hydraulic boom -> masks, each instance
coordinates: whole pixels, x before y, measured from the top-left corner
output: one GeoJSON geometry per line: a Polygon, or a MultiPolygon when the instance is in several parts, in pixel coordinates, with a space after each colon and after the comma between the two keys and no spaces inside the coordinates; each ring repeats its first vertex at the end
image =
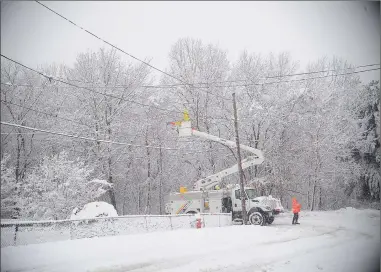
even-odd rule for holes
{"type": "MultiPolygon", "coordinates": [[[[216,136],[201,132],[191,128],[191,122],[189,119],[188,113],[185,112],[183,121],[171,123],[179,126],[179,136],[182,137],[196,136],[223,144],[229,147],[234,148],[238,147],[234,141],[222,139],[216,136]]],[[[235,173],[238,172],[238,164],[236,164],[231,167],[223,170],[217,173],[196,181],[193,187],[193,190],[208,190],[213,188],[221,183],[222,178],[235,173]]],[[[242,169],[248,168],[248,167],[261,164],[264,160],[264,157],[262,151],[245,145],[240,144],[240,148],[247,151],[252,153],[254,155],[248,157],[242,161],[242,169]]]]}

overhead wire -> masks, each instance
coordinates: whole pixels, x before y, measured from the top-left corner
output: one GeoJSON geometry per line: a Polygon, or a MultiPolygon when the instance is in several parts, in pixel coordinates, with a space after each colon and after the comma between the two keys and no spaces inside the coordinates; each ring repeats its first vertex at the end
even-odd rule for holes
{"type": "MultiPolygon", "coordinates": [[[[291,82],[318,79],[336,76],[344,76],[344,75],[360,73],[371,71],[380,70],[380,68],[375,68],[373,69],[369,69],[365,70],[348,72],[334,75],[327,75],[323,76],[298,79],[291,80],[278,82],[254,83],[245,84],[239,85],[232,85],[228,87],[245,87],[255,85],[280,84],[278,83],[291,82]]],[[[52,78],[40,72],[28,67],[9,58],[2,55],[1,56],[22,66],[33,71],[38,73],[43,76],[50,79],[52,78]]],[[[63,81],[58,80],[58,82],[64,83],[74,87],[83,88],[89,91],[91,91],[97,93],[101,95],[108,95],[98,92],[94,91],[84,87],[77,86],[73,84],[67,83],[63,81]]],[[[161,110],[163,110],[173,112],[177,114],[182,112],[180,111],[176,111],[164,109],[161,110]]],[[[162,109],[155,106],[154,106],[143,104],[143,105],[156,108],[157,109],[162,109]]],[[[1,84],[10,86],[10,84],[3,83],[1,84]]],[[[122,99],[115,96],[111,97],[118,99],[122,99]]],[[[225,120],[225,118],[216,118],[218,119],[225,120]]],[[[141,104],[143,103],[133,101],[136,103],[141,104]]],[[[126,101],[131,102],[131,99],[126,101]]],[[[251,119],[249,118],[243,118],[246,119],[251,119]]],[[[368,65],[364,65],[362,66],[366,66],[368,65]]],[[[203,119],[205,118],[200,118],[203,119]]]]}
{"type": "MultiPolygon", "coordinates": [[[[267,76],[259,78],[260,79],[270,79],[288,77],[294,76],[305,75],[320,73],[331,72],[338,72],[336,71],[355,69],[369,67],[376,66],[380,66],[380,64],[366,64],[368,65],[363,65],[352,67],[343,68],[337,69],[324,70],[316,71],[304,72],[288,74],[283,75],[267,76]]],[[[196,83],[199,84],[213,84],[228,83],[243,82],[247,82],[251,80],[244,79],[240,79],[242,80],[237,79],[237,80],[217,81],[205,83],[196,83]]]]}
{"type": "MultiPolygon", "coordinates": [[[[37,109],[21,105],[10,101],[0,100],[2,103],[9,104],[22,108],[26,109],[39,113],[56,118],[71,122],[88,127],[88,128],[92,128],[92,127],[86,124],[78,122],[72,119],[61,117],[55,114],[48,113],[37,109]]],[[[131,134],[124,134],[130,136],[139,137],[139,135],[131,134]]],[[[178,141],[182,143],[189,142],[195,142],[193,141],[186,141],[180,140],[182,141],[178,141]]],[[[227,120],[224,118],[220,118],[216,117],[217,118],[211,118],[214,119],[227,120]]],[[[170,141],[172,140],[166,140],[164,141],[173,142],[177,140],[170,141]]],[[[201,117],[200,117],[200,119],[205,119],[201,117]]],[[[3,133],[6,134],[11,134],[9,133],[3,133]]],[[[19,86],[17,85],[12,85],[15,86],[19,86]]],[[[19,134],[21,133],[17,133],[15,134],[19,134]]]]}
{"type": "Polygon", "coordinates": [[[50,134],[58,135],[66,137],[81,139],[89,141],[101,142],[119,145],[123,145],[136,147],[140,147],[158,149],[163,148],[161,149],[170,150],[178,150],[178,148],[162,147],[153,146],[147,145],[138,145],[129,143],[119,142],[112,141],[108,140],[97,139],[68,134],[59,132],[55,132],[36,128],[25,126],[20,125],[12,123],[1,121],[0,123],[4,125],[15,127],[22,128],[30,130],[42,132],[50,134]]]}
{"type": "Polygon", "coordinates": [[[295,82],[309,80],[325,78],[330,77],[342,76],[352,74],[354,74],[366,72],[380,70],[380,68],[372,68],[374,69],[370,69],[358,71],[349,72],[345,73],[328,75],[323,76],[306,78],[282,81],[271,82],[257,83],[237,84],[229,86],[215,86],[218,87],[239,87],[256,86],[254,85],[260,86],[273,84],[277,84],[291,82],[295,82]]]}
{"type": "MultiPolygon", "coordinates": [[[[140,62],[155,70],[168,76],[186,85],[192,86],[194,88],[199,88],[194,85],[194,83],[187,83],[184,81],[175,76],[164,71],[150,64],[149,63],[138,58],[105,40],[96,35],[90,31],[75,23],[47,6],[36,0],[34,1],[37,3],[51,12],[52,12],[61,18],[65,20],[81,30],[86,32],[97,39],[109,45],[115,49],[140,62]]],[[[211,93],[201,89],[198,89],[213,95],[219,96],[222,99],[231,101],[232,99],[227,98],[220,95],[219,94],[211,93]]],[[[250,84],[246,84],[242,85],[231,86],[229,87],[234,87],[251,86],[250,84]]],[[[315,72],[307,72],[310,73],[319,73],[319,71],[315,72]]],[[[279,76],[273,76],[271,77],[267,77],[270,78],[274,78],[279,76]]],[[[302,75],[307,73],[299,73],[299,75],[302,75]]],[[[261,84],[252,84],[255,85],[263,85],[263,83],[261,84]]],[[[281,76],[281,77],[288,76],[290,75],[283,75],[285,76],[281,76]]],[[[273,84],[276,83],[275,81],[273,84]]],[[[369,66],[371,65],[366,65],[369,66]]],[[[304,80],[306,79],[301,79],[304,80]]],[[[218,87],[220,86],[215,86],[218,87]]]]}
{"type": "MultiPolygon", "coordinates": [[[[166,87],[185,85],[191,86],[195,88],[201,88],[193,86],[196,84],[212,84],[213,83],[195,83],[195,84],[187,83],[178,78],[155,67],[144,61],[139,59],[106,41],[89,31],[76,24],[38,1],[35,2],[43,6],[69,22],[87,32],[98,39],[129,56],[162,73],[184,83],[170,86],[167,85],[166,87]]],[[[142,106],[146,106],[169,112],[182,113],[179,111],[175,111],[164,109],[134,101],[124,99],[113,95],[97,92],[84,87],[75,85],[46,75],[2,55],[1,56],[28,69],[38,73],[51,81],[54,80],[70,86],[87,90],[102,95],[129,102],[138,104],[142,106]]],[[[161,148],[163,147],[143,146],[105,140],[101,140],[78,136],[76,135],[70,135],[57,132],[53,132],[9,123],[5,122],[1,122],[1,124],[12,126],[20,127],[37,131],[70,137],[108,143],[142,147],[157,148],[161,148]]],[[[379,68],[361,71],[357,71],[346,73],[333,75],[329,75],[312,78],[298,79],[297,80],[283,81],[282,82],[290,82],[308,80],[328,77],[342,75],[353,74],[377,70],[381,70],[379,68]]],[[[267,83],[261,83],[255,84],[251,83],[239,85],[223,86],[215,86],[218,87],[233,87],[257,85],[263,85],[279,83],[281,82],[265,82],[267,83]]],[[[30,110],[55,117],[61,119],[80,124],[81,125],[86,125],[73,120],[56,116],[30,108],[24,107],[30,110]]],[[[293,76],[298,75],[302,75],[325,72],[328,71],[319,71],[315,72],[301,73],[291,75],[273,76],[265,77],[268,78],[273,78],[293,76]]],[[[230,81],[222,81],[218,83],[237,82],[242,82],[246,80],[234,80],[230,81]]],[[[162,88],[165,86],[140,86],[146,88],[162,88]]],[[[360,67],[375,66],[373,65],[367,65],[365,66],[359,66],[360,67]]],[[[18,105],[10,102],[6,102],[18,106],[18,105]]],[[[173,150],[173,148],[166,148],[168,150],[173,150]]],[[[99,86],[94,86],[91,88],[98,87],[99,86]]],[[[98,88],[104,88],[103,86],[98,88]]],[[[6,101],[0,100],[4,102],[6,101]]]]}
{"type": "MultiPolygon", "coordinates": [[[[122,142],[118,142],[109,140],[96,139],[94,138],[84,137],[77,135],[73,135],[59,132],[55,132],[47,130],[36,128],[25,126],[7,122],[1,121],[0,120],[0,124],[8,126],[22,128],[24,129],[36,131],[49,134],[58,135],[71,138],[75,138],[90,141],[100,142],[113,144],[120,145],[130,146],[134,147],[151,148],[155,149],[172,150],[182,150],[179,148],[175,148],[159,146],[145,145],[140,145],[122,142]]],[[[210,150],[206,150],[205,152],[212,151],[210,150]]]]}
{"type": "MultiPolygon", "coordinates": [[[[23,87],[29,87],[40,88],[44,88],[46,87],[40,86],[25,85],[21,85],[15,84],[11,85],[4,83],[0,83],[0,84],[8,86],[23,87]]],[[[136,116],[141,117],[142,114],[139,114],[135,112],[129,111],[128,114],[136,116]]],[[[39,111],[35,110],[32,111],[43,113],[41,114],[50,115],[53,117],[56,117],[48,113],[44,112],[40,110],[39,111]]],[[[18,106],[23,108],[32,110],[31,108],[27,108],[27,107],[21,105],[13,104],[14,105],[18,106]]],[[[4,103],[8,103],[12,104],[11,102],[5,101],[4,102],[4,103]]],[[[81,124],[87,126],[89,125],[83,124],[81,124]]],[[[62,119],[62,117],[58,117],[61,119],[62,119]]],[[[60,88],[63,86],[59,86],[60,88]]],[[[69,121],[68,119],[65,120],[69,121]]],[[[80,124],[82,123],[77,123],[80,124]]]]}
{"type": "Polygon", "coordinates": [[[104,93],[89,89],[89,88],[81,86],[76,85],[59,79],[57,79],[52,76],[45,75],[45,74],[18,62],[12,59],[1,54],[0,55],[3,57],[27,69],[39,74],[44,77],[48,79],[51,83],[52,80],[74,87],[81,89],[83,89],[100,95],[105,96],[124,101],[140,105],[145,107],[149,107],[168,112],[179,113],[183,113],[179,111],[170,110],[151,105],[149,105],[139,102],[132,100],[127,99],[110,94],[104,93]]]}
{"type": "MultiPolygon", "coordinates": [[[[305,78],[292,80],[257,83],[248,82],[247,84],[231,85],[218,85],[214,86],[223,88],[256,85],[262,85],[277,84],[285,82],[301,81],[306,80],[325,78],[329,77],[333,77],[343,75],[353,74],[371,71],[380,70],[380,68],[375,68],[373,69],[369,69],[365,70],[348,72],[344,73],[327,75],[316,77],[305,78]]],[[[282,77],[287,77],[301,75],[305,75],[326,72],[337,71],[335,70],[323,70],[321,71],[309,72],[293,74],[290,74],[282,76],[277,76],[261,78],[262,79],[282,77]]],[[[190,84],[184,83],[185,84],[161,85],[143,85],[137,86],[143,88],[171,88],[180,86],[189,85],[190,84]]],[[[224,83],[246,82],[249,80],[229,80],[231,81],[226,81],[203,83],[193,83],[196,84],[208,84],[210,85],[224,83]]],[[[120,88],[125,88],[130,86],[124,85],[117,85],[113,86],[91,86],[91,88],[111,89],[120,88]]],[[[38,86],[18,84],[0,83],[3,85],[11,86],[30,87],[41,88],[46,86],[38,86]]],[[[372,64],[370,65],[366,65],[358,66],[353,68],[349,68],[337,69],[340,70],[355,69],[365,67],[380,65],[381,64],[372,64]]],[[[88,82],[76,80],[66,79],[69,81],[74,81],[82,83],[89,84],[93,82],[88,82]]],[[[210,86],[197,86],[197,88],[210,88],[210,86]]],[[[83,88],[83,86],[75,86],[79,88],[83,88]]],[[[55,77],[59,79],[59,77],[55,77]]]]}
{"type": "MultiPolygon", "coordinates": [[[[160,69],[150,64],[149,63],[138,58],[116,46],[110,43],[91,32],[79,25],[70,20],[52,9],[47,6],[36,0],[34,1],[36,2],[42,6],[55,14],[73,25],[78,28],[86,32],[97,39],[109,45],[115,49],[136,60],[159,72],[176,80],[182,83],[184,83],[195,88],[197,88],[192,83],[188,83],[179,78],[160,69]]],[[[223,99],[228,100],[232,100],[227,98],[226,98],[217,94],[213,93],[200,89],[201,90],[208,93],[212,95],[218,96],[223,99]]]]}
{"type": "MultiPolygon", "coordinates": [[[[139,87],[146,88],[170,88],[188,85],[210,85],[227,83],[246,82],[250,82],[250,80],[244,79],[238,79],[236,80],[215,81],[207,82],[196,82],[192,84],[186,83],[171,84],[161,85],[160,84],[156,85],[142,85],[139,87]]],[[[343,68],[327,70],[314,71],[289,74],[282,75],[268,76],[262,77],[258,79],[268,79],[281,78],[295,76],[314,74],[318,73],[335,72],[344,70],[348,70],[369,67],[376,66],[380,66],[380,64],[366,64],[368,65],[363,65],[352,67],[343,68]]],[[[74,81],[87,84],[92,84],[95,82],[89,82],[77,80],[72,80],[74,81]]],[[[115,86],[110,86],[110,88],[124,88],[125,85],[117,85],[115,86]]],[[[210,86],[197,86],[197,88],[210,88],[210,86]]],[[[336,76],[334,74],[327,76],[336,76]]],[[[98,86],[96,87],[103,88],[102,86],[98,86]]],[[[221,87],[229,87],[227,85],[221,87]]]]}
{"type": "Polygon", "coordinates": [[[55,118],[60,119],[74,123],[88,127],[90,127],[89,125],[82,123],[79,122],[71,119],[62,117],[52,114],[48,113],[25,106],[20,105],[9,101],[1,100],[0,100],[2,103],[14,105],[19,107],[23,108],[39,113],[47,115],[55,118]]]}
{"type": "MultiPolygon", "coordinates": [[[[108,42],[89,31],[71,21],[38,1],[36,2],[67,21],[83,30],[96,38],[118,50],[131,57],[156,70],[179,81],[183,83],[182,85],[192,86],[195,88],[199,88],[194,86],[195,84],[212,84],[210,83],[187,83],[180,79],[159,69],[144,61],[130,54],[108,42]]],[[[144,106],[152,107],[161,110],[173,112],[178,113],[182,113],[179,111],[175,111],[159,108],[155,106],[149,105],[144,104],[139,102],[128,100],[108,94],[100,93],[89,89],[85,87],[79,86],[48,76],[44,74],[15,61],[3,55],[1,55],[9,60],[14,62],[26,68],[38,73],[43,76],[47,78],[51,81],[52,79],[70,86],[83,89],[106,96],[138,104],[144,106]]],[[[244,84],[240,85],[220,86],[215,87],[235,87],[257,85],[261,85],[274,84],[278,83],[299,81],[315,79],[328,77],[342,75],[352,74],[359,73],[376,70],[381,70],[379,68],[361,71],[357,71],[339,74],[333,75],[329,75],[312,78],[308,78],[277,82],[253,83],[244,84]]],[[[265,78],[274,78],[301,75],[333,71],[337,70],[326,70],[324,71],[308,72],[289,75],[271,76],[265,78]]],[[[356,68],[374,66],[380,64],[372,64],[368,65],[359,66],[356,68]]],[[[231,82],[241,82],[245,80],[233,80],[231,81],[223,81],[224,83],[231,82]]],[[[145,87],[150,87],[161,88],[165,86],[142,86],[145,87]]],[[[182,84],[175,84],[169,87],[178,86],[182,84]]],[[[209,86],[206,87],[209,88],[209,86]]]]}
{"type": "Polygon", "coordinates": [[[140,59],[130,54],[116,46],[99,37],[93,33],[87,30],[81,26],[77,24],[60,14],[47,6],[38,1],[34,1],[36,2],[45,8],[49,10],[60,17],[72,24],[76,27],[79,28],[84,31],[101,41],[109,45],[115,49],[138,61],[161,73],[162,73],[179,81],[181,81],[179,79],[172,75],[160,69],[155,67],[147,62],[140,59]]]}

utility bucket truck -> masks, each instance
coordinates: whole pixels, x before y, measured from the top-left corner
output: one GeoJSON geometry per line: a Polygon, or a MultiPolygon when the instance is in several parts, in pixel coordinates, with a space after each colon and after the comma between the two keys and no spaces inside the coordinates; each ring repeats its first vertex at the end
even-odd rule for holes
{"type": "MultiPolygon", "coordinates": [[[[235,173],[239,171],[238,164],[215,174],[208,176],[195,182],[192,191],[188,191],[182,186],[179,192],[170,193],[165,208],[167,214],[185,214],[208,213],[232,213],[232,220],[242,222],[242,211],[241,196],[245,199],[248,221],[254,225],[262,225],[271,224],[274,220],[273,209],[263,201],[267,197],[257,198],[256,196],[255,189],[248,187],[244,188],[244,195],[242,196],[239,185],[229,185],[224,188],[220,188],[222,178],[235,173]]],[[[178,126],[179,137],[188,137],[195,136],[220,143],[232,148],[237,148],[236,142],[227,140],[202,132],[192,129],[190,120],[187,112],[185,112],[183,121],[173,122],[170,124],[178,126]]],[[[264,160],[263,154],[260,150],[240,144],[240,148],[253,154],[242,161],[242,168],[245,169],[252,166],[261,164],[264,160]]]]}

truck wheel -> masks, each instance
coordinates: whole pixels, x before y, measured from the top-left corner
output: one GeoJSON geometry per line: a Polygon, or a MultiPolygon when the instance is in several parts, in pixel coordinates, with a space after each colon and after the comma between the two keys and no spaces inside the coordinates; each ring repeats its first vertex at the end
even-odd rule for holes
{"type": "Polygon", "coordinates": [[[254,212],[249,215],[249,220],[252,225],[263,225],[264,219],[263,215],[259,212],[254,212]]]}
{"type": "Polygon", "coordinates": [[[274,221],[274,217],[269,217],[267,222],[268,224],[272,224],[274,221]]]}

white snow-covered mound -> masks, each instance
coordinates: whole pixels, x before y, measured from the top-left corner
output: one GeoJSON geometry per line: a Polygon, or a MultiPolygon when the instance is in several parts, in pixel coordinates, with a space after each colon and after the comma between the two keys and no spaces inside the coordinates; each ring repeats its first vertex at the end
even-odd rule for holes
{"type": "MultiPolygon", "coordinates": [[[[9,246],[1,249],[1,271],[53,271],[57,272],[76,271],[157,271],[168,272],[179,271],[183,272],[204,271],[237,271],[244,272],[261,271],[284,272],[336,272],[340,271],[351,272],[374,272],[379,264],[380,248],[380,217],[368,217],[369,211],[356,211],[351,208],[346,212],[338,213],[334,211],[302,212],[300,218],[300,225],[291,225],[293,214],[288,213],[281,217],[277,217],[272,225],[266,227],[247,225],[220,227],[222,228],[180,229],[173,231],[167,231],[85,239],[80,239],[23,246],[9,246]],[[317,214],[306,218],[305,214],[317,214]],[[356,216],[351,216],[354,211],[356,216]]],[[[168,218],[160,217],[163,221],[168,218]]]]}
{"type": "Polygon", "coordinates": [[[71,215],[70,219],[83,219],[99,217],[111,217],[118,216],[117,212],[114,207],[110,204],[105,202],[91,202],[87,204],[81,209],[81,210],[77,208],[74,209],[71,215]]]}
{"type": "Polygon", "coordinates": [[[336,214],[344,214],[354,216],[358,216],[359,214],[363,214],[372,217],[378,217],[380,216],[380,212],[379,210],[371,209],[358,209],[351,207],[347,207],[335,211],[336,214]]]}

